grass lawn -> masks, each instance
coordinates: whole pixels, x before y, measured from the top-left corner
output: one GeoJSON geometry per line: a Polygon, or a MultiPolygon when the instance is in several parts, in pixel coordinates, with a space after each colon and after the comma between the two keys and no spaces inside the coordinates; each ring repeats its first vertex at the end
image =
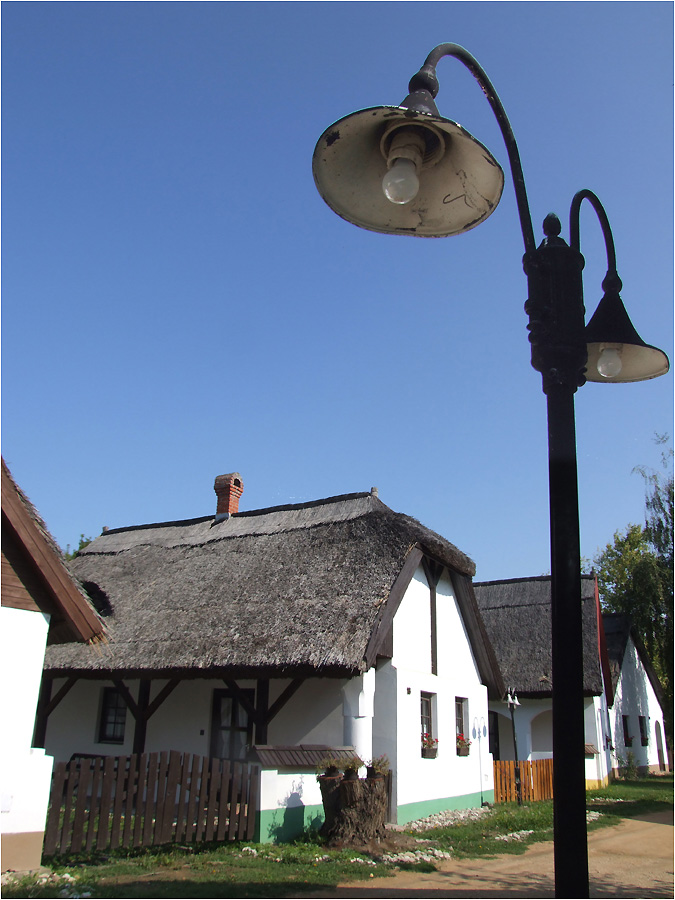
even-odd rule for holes
{"type": "MultiPolygon", "coordinates": [[[[149,852],[117,852],[105,855],[46,860],[54,874],[44,883],[34,876],[3,886],[2,897],[7,898],[43,897],[80,898],[282,898],[289,893],[317,890],[350,881],[389,876],[397,867],[429,869],[432,863],[387,863],[362,852],[328,850],[319,844],[307,841],[288,845],[229,844],[196,849],[180,847],[149,852]]],[[[415,834],[414,838],[429,841],[429,845],[458,857],[478,857],[509,853],[521,853],[530,843],[552,839],[552,802],[541,802],[519,807],[515,804],[498,805],[477,820],[415,834]]],[[[618,823],[620,819],[663,810],[673,810],[673,779],[671,775],[615,783],[608,787],[588,794],[589,830],[618,823]]],[[[411,843],[410,835],[401,835],[401,841],[411,843]]]]}

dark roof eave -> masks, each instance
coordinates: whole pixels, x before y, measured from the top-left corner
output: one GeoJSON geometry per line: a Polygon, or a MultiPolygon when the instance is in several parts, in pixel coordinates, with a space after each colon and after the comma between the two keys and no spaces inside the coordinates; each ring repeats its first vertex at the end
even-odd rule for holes
{"type": "Polygon", "coordinates": [[[52,678],[72,678],[90,680],[134,679],[189,680],[203,679],[210,680],[226,678],[252,679],[259,678],[333,678],[348,679],[360,674],[362,669],[337,666],[314,667],[305,665],[295,666],[221,666],[205,668],[192,668],[188,667],[148,669],[144,668],[108,668],[102,669],[67,667],[52,667],[45,665],[44,674],[52,678]]]}

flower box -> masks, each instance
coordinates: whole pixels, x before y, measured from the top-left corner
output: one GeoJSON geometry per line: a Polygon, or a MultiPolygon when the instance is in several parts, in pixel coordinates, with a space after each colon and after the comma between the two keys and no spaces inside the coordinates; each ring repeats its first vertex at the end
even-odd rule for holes
{"type": "Polygon", "coordinates": [[[459,746],[458,744],[457,749],[457,755],[460,756],[468,756],[470,752],[470,750],[469,746],[459,746]]]}
{"type": "Polygon", "coordinates": [[[437,757],[438,748],[436,747],[430,748],[432,747],[422,747],[422,758],[433,759],[437,757]]]}

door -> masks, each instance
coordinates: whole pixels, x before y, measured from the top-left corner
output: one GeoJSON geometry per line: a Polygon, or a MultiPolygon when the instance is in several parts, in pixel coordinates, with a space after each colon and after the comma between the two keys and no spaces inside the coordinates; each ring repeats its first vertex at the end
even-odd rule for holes
{"type": "MultiPolygon", "coordinates": [[[[252,723],[245,709],[236,699],[230,691],[223,689],[216,689],[213,693],[213,700],[211,726],[211,757],[233,760],[246,760],[248,756],[248,750],[252,742],[252,723]]],[[[243,690],[252,706],[254,702],[254,690],[243,690]]]]}

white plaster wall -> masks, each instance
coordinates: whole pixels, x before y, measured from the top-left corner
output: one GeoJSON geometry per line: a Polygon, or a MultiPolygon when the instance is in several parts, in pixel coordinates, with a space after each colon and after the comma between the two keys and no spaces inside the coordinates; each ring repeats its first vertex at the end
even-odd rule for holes
{"type": "MultiPolygon", "coordinates": [[[[534,760],[551,758],[553,753],[552,730],[552,702],[550,698],[535,699],[523,698],[514,713],[518,754],[521,760],[534,760]]],[[[584,714],[585,742],[593,744],[601,752],[592,758],[586,758],[585,771],[587,780],[603,780],[607,775],[607,753],[605,749],[604,731],[600,730],[599,723],[603,708],[604,698],[598,697],[584,698],[584,714]]],[[[513,759],[513,745],[510,713],[504,703],[490,701],[489,708],[500,715],[500,758],[504,760],[513,759]]]]}
{"type": "MultiPolygon", "coordinates": [[[[103,687],[112,686],[112,682],[103,680],[88,681],[80,679],[68,693],[48,718],[45,741],[46,750],[58,761],[68,761],[74,753],[81,753],[103,755],[125,755],[131,752],[133,738],[132,715],[127,710],[125,740],[123,744],[103,744],[96,742],[97,734],[101,692],[103,687]]],[[[65,679],[55,679],[52,688],[53,698],[65,682],[65,679]]],[[[132,682],[132,694],[137,695],[137,682],[132,682]]]]}
{"type": "MultiPolygon", "coordinates": [[[[342,687],[346,684],[346,679],[325,679],[307,679],[282,710],[270,723],[268,731],[268,743],[282,745],[307,744],[326,744],[340,747],[343,743],[342,687]]],[[[290,682],[274,681],[270,689],[270,705],[290,682]]]]}
{"type": "Polygon", "coordinates": [[[457,757],[455,737],[455,697],[462,697],[468,700],[466,719],[467,731],[471,732],[474,719],[487,721],[487,689],[482,685],[455,597],[452,582],[445,572],[437,587],[438,674],[431,674],[430,592],[421,566],[411,581],[394,620],[392,669],[396,671],[396,721],[397,725],[396,770],[396,797],[398,806],[489,791],[493,789],[492,758],[488,751],[487,737],[482,741],[480,757],[476,739],[468,757],[457,757]],[[435,736],[439,738],[437,758],[433,760],[421,758],[420,733],[420,692],[435,694],[435,736]]]}
{"type": "MultiPolygon", "coordinates": [[[[126,713],[125,741],[121,744],[101,743],[97,741],[102,688],[113,685],[109,680],[82,680],[74,686],[49,717],[46,735],[46,748],[58,761],[67,761],[75,753],[81,753],[118,756],[132,753],[134,720],[130,712],[126,713]]],[[[182,681],[148,721],[146,736],[146,752],[173,750],[205,755],[210,753],[212,699],[214,689],[222,689],[226,686],[219,680],[194,679],[182,681]]],[[[332,679],[308,679],[269,725],[268,744],[325,743],[339,745],[343,744],[342,687],[346,680],[332,679]]],[[[270,685],[270,705],[290,682],[286,680],[273,680],[270,685]]],[[[150,700],[154,699],[166,684],[165,680],[153,681],[150,700]]],[[[127,684],[134,698],[138,698],[139,680],[127,680],[127,684]]],[[[255,682],[243,680],[237,683],[243,688],[255,688],[255,682]]],[[[52,696],[56,694],[64,680],[55,679],[52,696]]]]}
{"type": "Polygon", "coordinates": [[[3,756],[3,777],[0,822],[0,829],[3,834],[18,834],[42,832],[45,828],[54,758],[47,756],[43,749],[33,748],[15,755],[3,756]]]}
{"type": "MultiPolygon", "coordinates": [[[[521,760],[548,758],[552,755],[552,743],[549,713],[551,708],[551,699],[534,700],[524,697],[514,712],[514,717],[518,755],[521,760]],[[534,722],[543,713],[544,718],[534,722]],[[533,743],[533,727],[535,739],[533,743]]],[[[489,708],[498,714],[500,734],[500,760],[514,759],[513,734],[510,711],[506,704],[500,701],[490,701],[489,708]]]]}
{"type": "Polygon", "coordinates": [[[291,808],[302,806],[322,805],[322,799],[319,784],[315,773],[289,772],[272,769],[264,769],[261,774],[261,801],[260,808],[266,810],[291,808]]]}
{"type": "Polygon", "coordinates": [[[666,765],[667,760],[663,714],[654,690],[638,655],[633,641],[629,637],[620,676],[615,693],[614,703],[610,713],[612,725],[614,749],[612,760],[614,766],[618,766],[620,759],[626,759],[628,751],[632,751],[638,766],[650,766],[658,768],[659,763],[655,733],[656,723],[660,722],[666,765]],[[638,716],[647,716],[649,742],[647,746],[641,745],[638,716]],[[625,747],[622,720],[623,715],[629,715],[629,730],[634,739],[631,747],[625,747]]]}
{"type": "MultiPolygon", "coordinates": [[[[398,672],[389,660],[380,664],[376,671],[376,683],[374,701],[373,736],[373,758],[384,756],[388,758],[392,772],[396,773],[398,766],[398,748],[397,737],[399,729],[397,699],[398,672]]],[[[392,806],[395,810],[397,804],[397,778],[392,779],[392,806]]]]}
{"type": "Polygon", "coordinates": [[[584,711],[585,742],[594,745],[599,752],[591,757],[585,757],[585,777],[588,782],[597,781],[601,783],[605,781],[608,775],[608,770],[605,734],[606,728],[602,724],[602,714],[604,695],[600,697],[596,696],[586,700],[584,711]]]}
{"type": "Polygon", "coordinates": [[[50,618],[47,614],[1,606],[0,610],[1,674],[3,687],[1,708],[3,729],[2,743],[3,751],[15,753],[19,750],[29,750],[32,740],[50,618]]]}
{"type": "Polygon", "coordinates": [[[31,748],[50,616],[39,612],[0,607],[0,640],[1,674],[3,687],[1,711],[2,735],[0,746],[0,828],[4,834],[36,833],[44,831],[49,795],[53,757],[45,755],[44,750],[31,748]]]}

